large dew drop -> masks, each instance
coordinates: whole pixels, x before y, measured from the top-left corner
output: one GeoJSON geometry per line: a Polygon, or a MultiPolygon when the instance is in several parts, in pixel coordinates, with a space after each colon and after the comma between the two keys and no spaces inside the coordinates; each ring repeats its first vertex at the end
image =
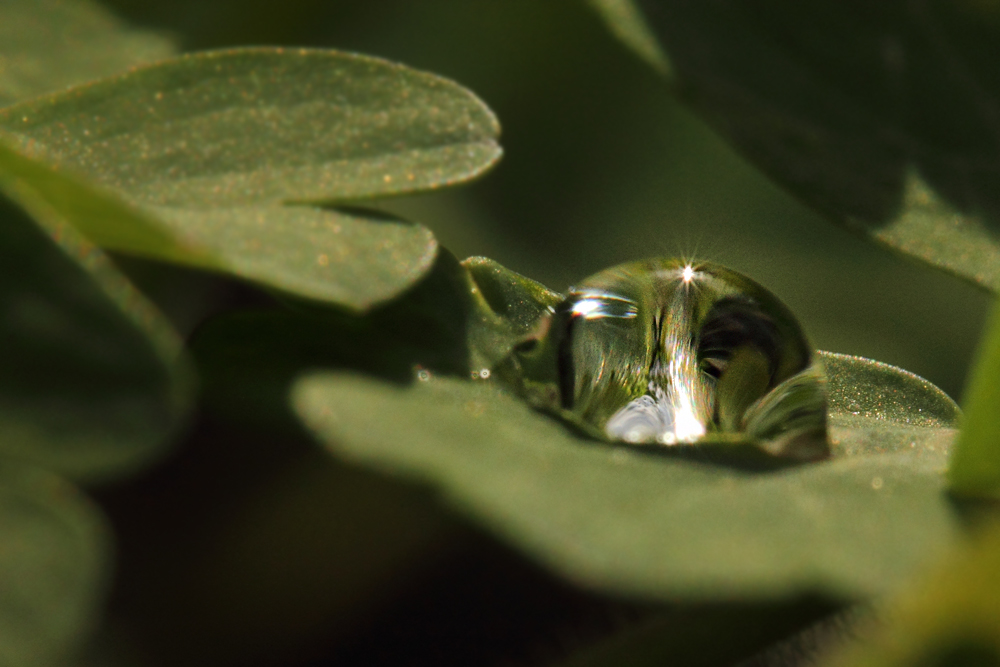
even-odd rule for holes
{"type": "Polygon", "coordinates": [[[581,283],[497,369],[534,405],[560,414],[599,436],[630,443],[672,445],[703,440],[752,441],[770,453],[809,461],[827,456],[825,381],[816,357],[794,316],[778,298],[751,279],[718,265],[664,259],[629,263],[600,272],[581,283]]]}

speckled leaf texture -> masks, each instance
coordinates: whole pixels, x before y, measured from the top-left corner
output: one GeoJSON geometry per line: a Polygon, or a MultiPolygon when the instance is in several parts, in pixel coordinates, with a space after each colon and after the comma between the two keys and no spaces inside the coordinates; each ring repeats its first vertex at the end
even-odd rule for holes
{"type": "Polygon", "coordinates": [[[909,3],[824,0],[820,2],[746,2],[666,0],[593,0],[615,33],[668,78],[672,88],[740,152],[777,181],[830,218],[873,240],[997,292],[1000,284],[1000,74],[995,44],[1000,37],[1000,12],[990,3],[961,2],[909,3]],[[646,45],[650,34],[658,38],[659,53],[646,45]]]}
{"type": "Polygon", "coordinates": [[[830,461],[755,473],[692,453],[674,457],[669,450],[616,446],[579,437],[554,418],[538,413],[487,381],[467,381],[430,376],[404,387],[338,371],[306,375],[294,386],[293,405],[307,426],[338,456],[431,485],[460,510],[543,563],[580,584],[645,598],[686,599],[779,598],[816,591],[842,599],[862,598],[892,590],[927,563],[945,553],[960,531],[942,490],[944,466],[957,412],[953,402],[926,382],[894,367],[857,358],[822,354],[830,370],[832,436],[835,454],[830,461]]]}
{"type": "Polygon", "coordinates": [[[475,96],[450,81],[378,59],[329,51],[256,48],[187,55],[0,110],[0,167],[29,181],[93,241],[106,248],[228,272],[285,292],[361,310],[391,298],[417,281],[432,265],[438,248],[430,232],[421,226],[337,205],[373,198],[444,187],[477,177],[500,157],[497,119],[475,96]]]}

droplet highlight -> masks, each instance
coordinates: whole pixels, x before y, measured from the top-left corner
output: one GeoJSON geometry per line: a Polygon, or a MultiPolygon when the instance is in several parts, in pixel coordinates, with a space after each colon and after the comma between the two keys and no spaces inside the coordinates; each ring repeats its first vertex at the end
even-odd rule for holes
{"type": "Polygon", "coordinates": [[[574,287],[564,301],[540,321],[534,333],[523,340],[496,370],[533,405],[557,413],[602,438],[629,443],[667,446],[694,443],[710,438],[733,441],[750,440],[771,454],[806,460],[827,457],[825,381],[820,364],[794,315],[776,296],[746,276],[716,264],[657,259],[626,264],[600,272],[574,287]]]}

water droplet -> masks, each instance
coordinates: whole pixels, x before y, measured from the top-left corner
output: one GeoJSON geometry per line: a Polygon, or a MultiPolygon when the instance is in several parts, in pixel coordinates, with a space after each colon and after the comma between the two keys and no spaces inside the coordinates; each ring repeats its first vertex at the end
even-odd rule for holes
{"type": "Polygon", "coordinates": [[[878,476],[872,478],[871,482],[871,486],[873,490],[879,490],[883,487],[884,483],[883,479],[878,476]]]}
{"type": "Polygon", "coordinates": [[[759,442],[770,452],[804,459],[826,456],[826,394],[822,371],[799,324],[785,305],[769,291],[743,275],[714,264],[651,259],[607,269],[576,285],[568,296],[498,368],[533,405],[559,413],[607,439],[636,443],[678,444],[695,442],[713,433],[737,433],[759,442]]]}
{"type": "Polygon", "coordinates": [[[431,380],[432,376],[431,372],[419,366],[414,368],[414,373],[417,380],[421,382],[428,382],[431,380]]]}

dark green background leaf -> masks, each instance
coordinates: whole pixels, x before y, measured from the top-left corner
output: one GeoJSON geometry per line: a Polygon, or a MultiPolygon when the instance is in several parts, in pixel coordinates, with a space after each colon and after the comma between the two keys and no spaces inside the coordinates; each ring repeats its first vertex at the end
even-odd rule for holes
{"type": "MultiPolygon", "coordinates": [[[[926,448],[922,438],[915,445],[863,447],[864,429],[903,425],[920,414],[853,415],[866,422],[841,425],[834,435],[852,455],[767,473],[750,473],[665,451],[616,446],[575,437],[562,423],[535,412],[490,384],[434,378],[404,388],[349,374],[309,375],[296,385],[292,404],[306,423],[333,451],[351,460],[428,482],[441,489],[455,505],[524,550],[577,582],[642,597],[681,598],[781,597],[811,591],[844,598],[865,597],[893,589],[924,564],[943,553],[956,536],[957,524],[941,488],[945,451],[926,448]]],[[[837,358],[844,370],[831,381],[836,389],[866,390],[855,379],[871,380],[874,368],[863,362],[854,370],[846,359],[837,358]]],[[[880,366],[882,391],[889,393],[908,383],[894,367],[880,366]]],[[[947,412],[943,405],[936,405],[936,415],[947,412]]],[[[920,427],[933,436],[936,426],[920,427]]],[[[832,419],[841,415],[835,401],[832,419]]]]}
{"type": "Polygon", "coordinates": [[[77,645],[86,633],[97,623],[110,563],[109,535],[103,518],[73,486],[50,473],[18,466],[5,459],[0,464],[0,563],[0,665],[15,667],[47,667],[77,645]]]}
{"type": "Polygon", "coordinates": [[[180,341],[167,323],[93,245],[83,239],[32,190],[17,182],[0,181],[0,188],[18,204],[5,200],[0,211],[0,326],[4,343],[0,356],[0,452],[49,467],[76,478],[97,479],[124,474],[161,456],[190,401],[191,378],[181,355],[180,341]],[[45,232],[23,213],[29,211],[45,232]]]}
{"type": "Polygon", "coordinates": [[[678,0],[641,0],[649,30],[657,35],[671,62],[675,90],[727,139],[757,165],[819,211],[881,243],[996,291],[1000,288],[1000,158],[998,149],[1000,84],[995,45],[1000,35],[1000,14],[993,5],[968,2],[953,3],[777,2],[685,2],[678,0]]]}

